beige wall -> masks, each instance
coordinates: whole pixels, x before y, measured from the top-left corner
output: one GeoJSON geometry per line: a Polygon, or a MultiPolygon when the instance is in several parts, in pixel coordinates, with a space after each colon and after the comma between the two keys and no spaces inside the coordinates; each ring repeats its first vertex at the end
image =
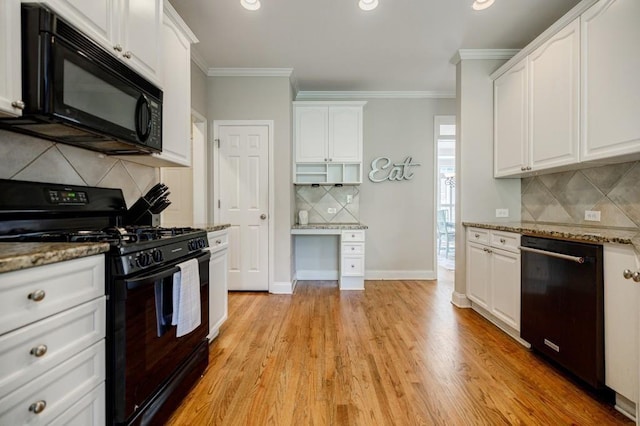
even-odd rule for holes
{"type": "Polygon", "coordinates": [[[466,286],[465,249],[465,232],[460,223],[465,221],[482,222],[510,221],[519,220],[521,215],[520,186],[520,179],[493,179],[493,82],[489,77],[505,60],[463,60],[457,64],[457,127],[458,133],[456,149],[456,167],[457,173],[456,190],[456,255],[455,288],[453,298],[454,303],[465,303],[466,286]],[[503,219],[495,219],[496,208],[509,208],[510,217],[503,219]]]}
{"type": "Polygon", "coordinates": [[[290,230],[293,223],[293,192],[291,176],[291,104],[293,93],[288,77],[208,77],[207,111],[210,125],[215,120],[274,120],[274,139],[275,209],[274,226],[275,230],[274,277],[275,283],[290,283],[292,279],[291,270],[292,251],[290,230]]]}
{"type": "Polygon", "coordinates": [[[207,87],[207,77],[203,71],[192,61],[191,64],[191,104],[193,109],[205,117],[207,116],[207,94],[208,96],[207,87]]]}
{"type": "Polygon", "coordinates": [[[363,183],[360,188],[360,220],[369,227],[366,238],[366,278],[422,278],[435,277],[434,253],[435,249],[434,232],[435,196],[434,115],[455,115],[455,101],[451,99],[371,99],[365,107],[364,120],[364,170],[363,183]],[[373,183],[368,178],[372,160],[380,156],[389,158],[394,162],[403,162],[408,155],[421,165],[413,169],[414,175],[413,180],[373,183]]]}

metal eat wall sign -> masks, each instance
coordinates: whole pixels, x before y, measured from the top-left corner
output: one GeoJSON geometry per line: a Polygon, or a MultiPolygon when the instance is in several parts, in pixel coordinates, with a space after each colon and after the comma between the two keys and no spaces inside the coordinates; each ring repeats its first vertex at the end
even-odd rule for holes
{"type": "Polygon", "coordinates": [[[371,170],[368,175],[370,180],[375,183],[383,182],[384,180],[394,181],[410,180],[415,176],[411,169],[416,166],[420,166],[420,163],[412,163],[412,156],[407,156],[403,163],[391,163],[391,160],[387,157],[378,157],[371,162],[371,170]]]}

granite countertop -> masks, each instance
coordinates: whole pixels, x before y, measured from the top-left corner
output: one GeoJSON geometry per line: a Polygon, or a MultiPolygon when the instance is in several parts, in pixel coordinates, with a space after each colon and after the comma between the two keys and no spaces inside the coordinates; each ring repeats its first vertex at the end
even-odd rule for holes
{"type": "Polygon", "coordinates": [[[107,252],[110,247],[108,243],[28,243],[8,242],[6,243],[0,243],[0,273],[13,271],[84,257],[107,252]]]}
{"type": "Polygon", "coordinates": [[[199,225],[194,225],[195,228],[198,228],[206,230],[208,232],[213,232],[218,231],[229,228],[232,225],[228,224],[197,224],[199,225]]]}
{"type": "Polygon", "coordinates": [[[307,229],[311,230],[316,229],[341,230],[365,230],[369,227],[361,223],[310,223],[306,225],[294,224],[291,229],[307,229]]]}
{"type": "Polygon", "coordinates": [[[629,244],[633,245],[636,252],[640,254],[640,229],[634,228],[603,228],[582,226],[543,224],[538,223],[516,222],[505,222],[485,223],[463,222],[464,226],[519,233],[524,235],[528,235],[561,239],[575,240],[596,243],[608,243],[629,244]]]}

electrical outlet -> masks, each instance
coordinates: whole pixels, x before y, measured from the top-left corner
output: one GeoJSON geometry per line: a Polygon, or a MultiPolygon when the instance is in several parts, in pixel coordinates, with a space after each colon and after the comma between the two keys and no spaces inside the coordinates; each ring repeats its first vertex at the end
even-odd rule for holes
{"type": "Polygon", "coordinates": [[[346,196],[346,201],[347,205],[348,203],[352,203],[353,199],[353,195],[349,195],[351,194],[347,195],[346,196]]]}
{"type": "Polygon", "coordinates": [[[331,208],[330,206],[327,210],[329,214],[336,214],[336,208],[331,208]]]}
{"type": "Polygon", "coordinates": [[[495,214],[496,217],[499,218],[504,218],[509,217],[509,209],[501,208],[503,209],[496,209],[495,214]]]}
{"type": "Polygon", "coordinates": [[[597,222],[601,221],[601,212],[599,211],[594,211],[586,210],[585,213],[584,220],[587,221],[597,221],[597,222]]]}

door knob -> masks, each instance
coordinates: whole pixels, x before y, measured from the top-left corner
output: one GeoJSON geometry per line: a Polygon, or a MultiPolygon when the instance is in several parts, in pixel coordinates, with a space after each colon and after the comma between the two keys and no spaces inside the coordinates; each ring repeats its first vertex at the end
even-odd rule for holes
{"type": "Polygon", "coordinates": [[[267,217],[267,215],[263,213],[263,214],[260,215],[260,219],[265,220],[267,217]]]}

